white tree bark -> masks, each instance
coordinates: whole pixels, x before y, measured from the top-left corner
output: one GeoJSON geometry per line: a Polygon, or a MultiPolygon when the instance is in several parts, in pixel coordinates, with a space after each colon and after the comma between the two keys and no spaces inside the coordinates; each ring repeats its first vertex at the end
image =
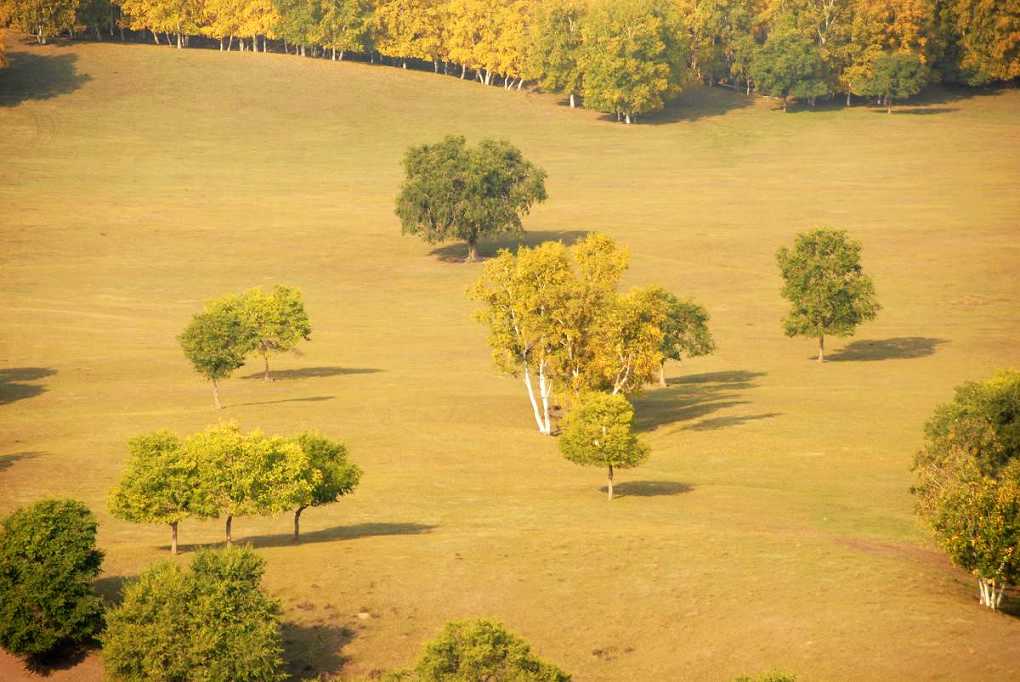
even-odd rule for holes
{"type": "Polygon", "coordinates": [[[551,394],[552,383],[546,379],[544,368],[547,363],[543,360],[539,366],[539,384],[543,413],[543,418],[544,422],[540,429],[545,435],[551,435],[551,425],[549,399],[551,394]]]}
{"type": "Polygon", "coordinates": [[[524,383],[527,389],[534,416],[538,429],[542,433],[546,433],[541,413],[539,409],[531,379],[530,370],[527,362],[522,363],[523,370],[522,375],[524,383]]]}

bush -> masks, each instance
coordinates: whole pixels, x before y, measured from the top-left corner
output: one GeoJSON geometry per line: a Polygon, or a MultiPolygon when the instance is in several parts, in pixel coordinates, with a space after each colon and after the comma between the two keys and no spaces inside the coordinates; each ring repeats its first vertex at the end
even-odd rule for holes
{"type": "Polygon", "coordinates": [[[279,625],[279,604],[262,593],[259,586],[264,570],[264,561],[247,548],[198,552],[188,572],[169,562],[152,567],[126,588],[123,604],[109,614],[107,631],[103,638],[106,670],[114,680],[202,680],[212,682],[274,682],[287,677],[282,671],[282,643],[279,625]]]}
{"type": "Polygon", "coordinates": [[[45,500],[15,512],[3,520],[0,536],[0,646],[17,655],[38,656],[52,652],[63,646],[87,642],[98,634],[102,625],[102,602],[94,591],[93,580],[100,572],[103,554],[95,547],[97,524],[95,517],[84,504],[71,500],[45,500]]]}

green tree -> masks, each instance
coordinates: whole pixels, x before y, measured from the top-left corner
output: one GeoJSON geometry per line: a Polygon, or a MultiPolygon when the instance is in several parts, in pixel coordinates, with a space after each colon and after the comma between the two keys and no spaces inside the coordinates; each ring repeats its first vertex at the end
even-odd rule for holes
{"type": "Polygon", "coordinates": [[[215,515],[215,510],[203,508],[202,484],[196,452],[186,450],[178,437],[167,431],[158,431],[133,438],[129,443],[130,457],[119,484],[111,493],[109,500],[110,511],[116,517],[136,523],[168,524],[171,531],[171,552],[176,555],[178,547],[178,524],[188,517],[208,518],[215,515]]]}
{"type": "Polygon", "coordinates": [[[332,51],[332,60],[342,60],[346,52],[365,50],[368,37],[368,22],[370,18],[370,11],[365,0],[321,0],[322,9],[318,33],[323,47],[332,51]]]}
{"type": "Polygon", "coordinates": [[[249,549],[228,549],[216,551],[204,550],[195,555],[189,572],[172,563],[160,563],[144,572],[138,579],[125,587],[123,603],[109,613],[103,641],[103,657],[106,670],[112,679],[133,682],[187,680],[254,682],[276,682],[284,679],[279,603],[264,594],[259,587],[266,563],[249,549]]]}
{"type": "Polygon", "coordinates": [[[1008,81],[1020,77],[1020,0],[954,0],[946,3],[946,13],[949,14],[960,53],[960,65],[968,81],[972,84],[979,84],[991,81],[1008,81]]]}
{"type": "Polygon", "coordinates": [[[242,296],[241,313],[244,323],[248,329],[246,336],[262,356],[264,361],[264,381],[271,381],[269,358],[271,353],[285,352],[293,349],[300,340],[310,340],[311,328],[300,290],[278,285],[268,294],[259,289],[252,289],[242,296]]]}
{"type": "Polygon", "coordinates": [[[571,108],[576,107],[576,96],[582,91],[581,50],[581,27],[586,8],[584,0],[550,0],[536,5],[534,18],[529,27],[527,56],[529,77],[537,80],[540,87],[546,91],[568,93],[571,108]]]}
{"type": "Polygon", "coordinates": [[[323,8],[320,0],[273,0],[273,6],[279,16],[275,30],[276,34],[286,42],[295,46],[295,54],[306,55],[306,48],[315,44],[317,38],[320,32],[323,8]]]}
{"type": "Polygon", "coordinates": [[[607,491],[609,500],[613,499],[614,469],[635,468],[648,458],[651,450],[632,431],[633,408],[624,396],[601,393],[594,393],[586,396],[579,406],[569,413],[565,421],[559,444],[562,455],[574,463],[586,466],[599,466],[607,468],[607,491]]]}
{"type": "Polygon", "coordinates": [[[362,471],[358,466],[348,461],[348,453],[345,445],[337,441],[330,440],[316,433],[303,433],[295,440],[307,458],[309,466],[305,471],[310,488],[309,495],[300,500],[300,504],[294,511],[294,540],[299,542],[300,532],[300,519],[302,512],[310,506],[318,506],[336,502],[341,497],[352,493],[360,482],[362,471]]]}
{"type": "Polygon", "coordinates": [[[927,83],[930,77],[929,70],[916,54],[903,52],[883,53],[874,60],[867,72],[867,76],[856,83],[853,92],[859,95],[879,97],[883,99],[887,107],[887,111],[891,113],[893,100],[907,98],[919,93],[927,83]]]}
{"type": "Polygon", "coordinates": [[[49,38],[62,32],[74,29],[76,16],[80,0],[6,0],[0,4],[0,26],[6,25],[34,36],[39,44],[46,44],[49,38]]]}
{"type": "Polygon", "coordinates": [[[97,635],[102,625],[102,601],[94,591],[93,580],[100,572],[103,555],[96,547],[97,520],[85,505],[73,500],[43,500],[6,516],[0,527],[0,646],[16,655],[38,656],[52,652],[63,646],[87,642],[97,635]]]}
{"type": "Polygon", "coordinates": [[[569,682],[570,676],[555,666],[539,659],[532,653],[528,644],[498,623],[482,619],[449,622],[435,640],[427,644],[413,672],[399,673],[391,679],[421,682],[476,682],[482,680],[494,682],[569,682]]]}
{"type": "Polygon", "coordinates": [[[709,315],[704,307],[693,302],[681,300],[671,293],[656,286],[647,292],[647,296],[658,299],[665,310],[665,319],[662,327],[663,339],[661,349],[663,360],[659,367],[659,382],[661,386],[666,387],[664,369],[667,360],[681,361],[685,357],[698,357],[712,353],[715,349],[714,340],[708,327],[709,315]]]}
{"type": "Polygon", "coordinates": [[[582,53],[583,89],[586,106],[602,111],[615,114],[629,124],[636,116],[662,109],[667,98],[679,93],[687,78],[687,47],[682,41],[683,33],[678,16],[669,3],[659,0],[604,0],[592,6],[582,25],[582,53]]]}
{"type": "Polygon", "coordinates": [[[797,678],[796,675],[778,671],[775,671],[756,676],[742,676],[735,678],[734,682],[796,682],[797,678]]]}
{"type": "Polygon", "coordinates": [[[782,294],[793,306],[783,323],[786,336],[807,336],[819,339],[818,362],[824,362],[824,339],[827,334],[842,337],[851,336],[860,323],[874,319],[881,308],[876,299],[872,280],[864,273],[860,260],[862,244],[849,238],[846,232],[826,229],[818,229],[798,235],[793,250],[782,247],[776,255],[784,282],[782,294]]]}
{"type": "Polygon", "coordinates": [[[421,235],[428,243],[460,238],[468,244],[468,261],[477,260],[477,243],[482,236],[502,233],[519,234],[523,231],[521,218],[528,213],[533,204],[546,200],[545,172],[524,158],[520,151],[507,142],[485,139],[472,149],[468,147],[464,137],[449,136],[439,143],[412,147],[405,156],[404,164],[406,176],[396,203],[396,211],[405,234],[421,235]]]}
{"type": "Polygon", "coordinates": [[[179,337],[179,341],[186,356],[191,362],[195,370],[211,382],[216,409],[221,409],[218,381],[228,377],[237,369],[245,364],[245,358],[254,346],[250,325],[245,321],[243,302],[236,297],[229,297],[208,304],[203,313],[194,316],[193,320],[179,337]]]}
{"type": "Polygon", "coordinates": [[[788,101],[790,97],[809,100],[813,103],[815,98],[829,93],[825,64],[818,48],[814,42],[795,32],[773,33],[754,56],[751,65],[751,75],[757,90],[765,94],[782,98],[784,112],[788,109],[788,101]]]}

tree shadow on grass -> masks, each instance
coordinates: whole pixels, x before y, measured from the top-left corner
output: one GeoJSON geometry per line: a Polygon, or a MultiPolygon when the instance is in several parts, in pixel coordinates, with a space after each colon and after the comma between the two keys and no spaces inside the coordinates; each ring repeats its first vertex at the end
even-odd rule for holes
{"type": "Polygon", "coordinates": [[[710,431],[725,428],[743,425],[750,422],[774,418],[779,416],[783,413],[775,412],[770,412],[752,415],[737,415],[717,417],[703,420],[687,428],[693,431],[710,431]]]}
{"type": "MultiPolygon", "coordinates": [[[[614,497],[653,497],[677,495],[693,491],[694,487],[686,483],[671,481],[627,481],[614,484],[614,497]]],[[[603,485],[600,492],[607,492],[607,487],[603,485]]]]}
{"type": "MultiPolygon", "coordinates": [[[[368,374],[381,372],[384,370],[373,368],[348,368],[336,366],[328,366],[326,367],[313,367],[285,370],[271,370],[271,379],[281,381],[310,378],[321,378],[344,375],[368,374]]],[[[239,378],[247,380],[263,378],[264,373],[260,371],[239,378]]]]}
{"type": "MultiPolygon", "coordinates": [[[[480,259],[485,259],[493,257],[501,250],[505,249],[515,251],[522,246],[533,247],[546,242],[558,241],[570,246],[587,236],[590,232],[583,230],[538,230],[525,232],[519,236],[488,239],[478,243],[478,254],[480,259]]],[[[467,257],[467,243],[459,242],[434,248],[428,253],[444,262],[464,262],[467,257]]]]}
{"type": "Polygon", "coordinates": [[[6,455],[0,455],[0,472],[1,472],[13,466],[15,462],[26,460],[34,459],[42,455],[44,453],[36,452],[23,452],[6,455]]]}
{"type": "Polygon", "coordinates": [[[298,543],[294,543],[292,533],[244,537],[239,540],[238,544],[250,544],[257,548],[290,547],[297,545],[352,540],[366,537],[427,534],[437,526],[417,523],[363,523],[346,526],[338,526],[316,531],[302,532],[298,543]]]}
{"type": "Polygon", "coordinates": [[[46,391],[45,386],[27,382],[37,382],[56,373],[56,370],[50,368],[30,367],[14,368],[0,369],[0,405],[11,403],[20,400],[36,396],[46,391]]]}
{"type": "Polygon", "coordinates": [[[81,664],[87,657],[91,651],[98,648],[99,643],[94,641],[86,643],[64,645],[51,652],[45,654],[28,656],[25,660],[25,667],[32,673],[41,677],[48,677],[57,671],[67,671],[81,664]]]}
{"type": "MultiPolygon", "coordinates": [[[[754,103],[755,96],[748,97],[742,92],[723,87],[712,87],[702,86],[684,90],[679,96],[667,103],[663,110],[642,116],[636,123],[650,125],[664,125],[682,122],[692,122],[707,118],[723,115],[732,110],[748,107],[754,103]]],[[[616,122],[615,115],[604,115],[603,120],[616,122]]]]}
{"type": "MultiPolygon", "coordinates": [[[[891,115],[934,115],[950,113],[960,110],[956,107],[899,107],[894,106],[891,115]]],[[[886,114],[891,113],[884,108],[874,108],[872,113],[881,114],[886,114]]]]}
{"type": "Polygon", "coordinates": [[[862,340],[853,342],[827,356],[825,360],[834,362],[853,361],[878,361],[896,359],[914,359],[933,355],[938,347],[950,342],[944,339],[927,337],[898,337],[880,340],[862,340]]]}
{"type": "MultiPolygon", "coordinates": [[[[766,374],[760,372],[740,371],[724,371],[687,376],[671,380],[668,387],[648,392],[635,400],[635,428],[640,431],[649,431],[663,425],[700,418],[726,408],[744,404],[749,401],[739,399],[741,392],[758,386],[754,380],[766,374]]],[[[726,424],[714,426],[719,429],[726,424]]]]}
{"type": "Polygon", "coordinates": [[[227,405],[224,407],[235,407],[254,406],[269,405],[294,402],[321,402],[335,399],[335,396],[311,396],[313,397],[294,398],[275,400],[271,401],[253,402],[234,405],[227,405]]]}
{"type": "Polygon", "coordinates": [[[43,100],[74,92],[90,79],[88,75],[78,73],[75,67],[77,56],[73,54],[43,55],[21,52],[10,52],[8,56],[9,67],[0,70],[0,107],[13,107],[30,100],[43,100]]]}
{"type": "MultiPolygon", "coordinates": [[[[99,578],[94,581],[94,586],[96,591],[103,600],[107,608],[114,607],[120,604],[122,600],[124,588],[129,579],[124,576],[105,576],[99,578]]],[[[169,545],[165,548],[169,551],[169,545]]]]}
{"type": "Polygon", "coordinates": [[[323,623],[307,624],[283,623],[282,630],[286,668],[291,680],[331,679],[338,674],[349,659],[340,651],[356,637],[356,631],[349,627],[323,623]]]}

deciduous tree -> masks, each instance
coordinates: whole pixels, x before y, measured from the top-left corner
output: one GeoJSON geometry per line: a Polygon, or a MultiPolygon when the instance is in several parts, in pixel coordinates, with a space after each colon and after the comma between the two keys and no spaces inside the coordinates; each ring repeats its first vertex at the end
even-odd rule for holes
{"type": "Polygon", "coordinates": [[[522,217],[528,213],[533,205],[546,199],[545,172],[524,158],[522,152],[507,142],[487,139],[470,149],[463,137],[450,136],[438,143],[410,148],[404,159],[405,179],[396,203],[396,212],[401,221],[403,233],[421,235],[428,243],[460,238],[468,244],[468,261],[477,260],[477,243],[482,236],[503,233],[518,234],[522,232],[522,217]]]}
{"type": "Polygon", "coordinates": [[[328,439],[316,433],[303,433],[295,440],[307,458],[309,466],[305,471],[310,488],[308,496],[300,500],[300,505],[294,511],[294,541],[298,542],[300,534],[300,519],[302,512],[310,506],[318,506],[336,502],[341,497],[352,493],[360,482],[362,471],[358,466],[348,461],[348,454],[346,446],[339,442],[328,439]]]}
{"type": "Polygon", "coordinates": [[[4,24],[34,36],[39,44],[45,44],[53,36],[74,28],[79,0],[5,0],[0,6],[0,27],[4,24]]]}
{"type": "Polygon", "coordinates": [[[868,74],[855,85],[854,92],[861,95],[879,97],[883,99],[887,107],[887,111],[891,113],[894,98],[901,99],[910,97],[920,92],[926,84],[930,76],[927,68],[916,54],[902,52],[884,53],[875,59],[868,70],[868,74]]]}
{"type": "Polygon", "coordinates": [[[851,336],[861,323],[875,318],[881,307],[876,300],[874,287],[870,277],[864,274],[860,258],[862,244],[849,238],[846,232],[826,229],[818,229],[798,235],[793,250],[783,247],[777,252],[777,259],[784,282],[782,294],[791,304],[791,309],[784,322],[785,333],[789,336],[807,336],[819,339],[818,362],[824,362],[824,340],[826,335],[851,336]]]}
{"type": "Polygon", "coordinates": [[[254,346],[251,328],[245,320],[243,301],[237,297],[229,297],[208,303],[204,312],[194,316],[193,320],[179,337],[179,341],[185,354],[196,371],[212,383],[214,403],[218,410],[222,407],[219,397],[218,382],[228,377],[237,369],[245,364],[245,359],[254,346]]]}
{"type": "Polygon", "coordinates": [[[607,493],[610,501],[613,497],[614,473],[616,469],[632,468],[638,466],[648,458],[650,450],[632,431],[633,409],[624,396],[601,393],[593,393],[587,395],[580,405],[570,412],[565,421],[559,444],[561,452],[565,458],[580,465],[605,467],[607,471],[607,493]]]}
{"type": "Polygon", "coordinates": [[[264,381],[271,381],[269,362],[270,354],[293,350],[300,340],[310,340],[311,328],[309,319],[305,310],[301,291],[277,284],[269,294],[259,289],[251,289],[242,296],[241,313],[254,347],[264,358],[264,381]]]}
{"type": "Polygon", "coordinates": [[[954,0],[949,7],[961,49],[961,65],[972,85],[997,80],[1006,81],[1020,77],[1020,0],[954,0]]]}
{"type": "Polygon", "coordinates": [[[533,20],[529,26],[527,55],[528,77],[537,81],[542,89],[552,92],[562,92],[568,95],[571,108],[576,107],[576,97],[582,91],[581,48],[581,26],[587,4],[582,0],[550,0],[536,5],[533,20]]]}
{"type": "Polygon", "coordinates": [[[815,43],[795,32],[788,31],[770,35],[766,42],[753,57],[751,75],[757,90],[765,94],[782,98],[784,112],[788,107],[788,98],[808,99],[813,103],[815,98],[829,93],[825,65],[815,43]]]}
{"type": "Polygon", "coordinates": [[[648,290],[647,296],[659,299],[665,310],[665,318],[662,329],[663,339],[661,349],[663,361],[659,368],[660,386],[666,386],[664,370],[665,362],[669,360],[680,361],[685,357],[698,357],[714,352],[715,344],[707,323],[710,317],[706,309],[702,306],[693,302],[681,300],[666,290],[656,287],[648,290]]]}
{"type": "Polygon", "coordinates": [[[347,51],[360,51],[365,49],[368,38],[370,11],[365,0],[322,0],[322,9],[318,32],[324,48],[332,50],[332,58],[342,60],[347,51]]]}

